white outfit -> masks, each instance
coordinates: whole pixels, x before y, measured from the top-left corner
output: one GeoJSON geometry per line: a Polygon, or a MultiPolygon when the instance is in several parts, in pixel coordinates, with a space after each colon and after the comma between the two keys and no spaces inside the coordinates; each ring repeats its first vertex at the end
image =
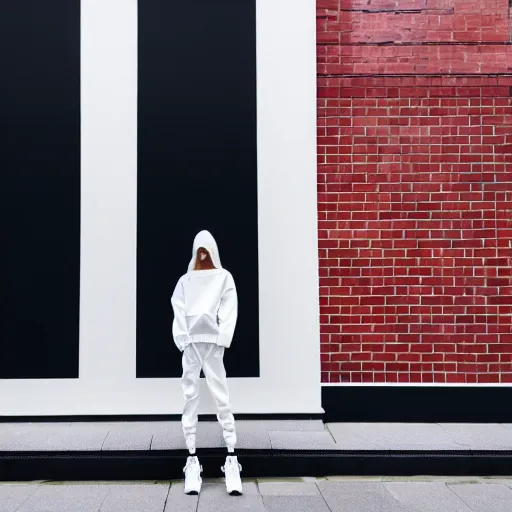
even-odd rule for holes
{"type": "Polygon", "coordinates": [[[236,443],[235,421],[230,407],[226,373],[223,361],[224,348],[211,343],[191,343],[185,347],[182,359],[183,370],[182,387],[185,403],[182,418],[182,425],[188,449],[192,454],[195,450],[196,428],[198,420],[199,392],[199,380],[201,368],[203,369],[207,384],[217,406],[217,418],[222,427],[224,440],[229,450],[233,450],[236,443]]]}
{"type": "Polygon", "coordinates": [[[203,469],[199,462],[198,458],[194,456],[189,456],[185,467],[183,471],[185,475],[185,479],[184,490],[185,494],[198,495],[201,489],[202,482],[201,473],[203,469]]]}
{"type": "Polygon", "coordinates": [[[223,429],[224,439],[229,450],[233,451],[236,441],[235,423],[230,408],[226,374],[223,361],[224,349],[231,345],[237,318],[237,297],[235,283],[230,273],[221,267],[217,246],[210,232],[202,231],[196,236],[193,246],[193,254],[187,273],[181,277],[177,284],[171,300],[174,312],[173,335],[176,346],[183,352],[182,363],[183,367],[182,388],[185,402],[182,418],[182,425],[188,449],[191,453],[195,453],[196,426],[198,419],[197,413],[199,402],[199,377],[202,368],[208,385],[217,406],[217,418],[223,429]],[[208,251],[216,269],[194,271],[197,250],[201,247],[208,251]]]}
{"type": "Polygon", "coordinates": [[[243,492],[242,487],[242,483],[240,473],[242,469],[241,465],[238,461],[236,456],[227,456],[225,466],[221,467],[221,469],[225,476],[225,483],[228,494],[236,496],[242,495],[243,492]]]}

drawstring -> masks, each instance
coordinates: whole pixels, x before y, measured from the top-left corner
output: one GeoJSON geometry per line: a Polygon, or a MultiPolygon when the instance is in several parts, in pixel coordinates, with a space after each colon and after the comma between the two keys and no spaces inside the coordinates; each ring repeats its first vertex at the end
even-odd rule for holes
{"type": "MultiPolygon", "coordinates": [[[[199,353],[194,343],[189,344],[191,345],[199,360],[202,368],[204,363],[204,360],[199,353]]],[[[205,358],[209,357],[214,349],[216,348],[216,344],[211,344],[211,346],[209,350],[205,356],[205,358]]]]}

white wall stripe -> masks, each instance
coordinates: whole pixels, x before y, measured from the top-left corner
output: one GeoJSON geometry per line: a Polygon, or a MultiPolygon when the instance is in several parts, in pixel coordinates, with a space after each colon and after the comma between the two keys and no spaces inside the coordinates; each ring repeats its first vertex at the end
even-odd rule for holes
{"type": "Polygon", "coordinates": [[[110,381],[133,378],[136,370],[131,362],[135,356],[135,323],[137,182],[137,0],[82,0],[82,27],[81,68],[82,108],[81,228],[80,375],[81,379],[93,381],[100,379],[110,381]]]}

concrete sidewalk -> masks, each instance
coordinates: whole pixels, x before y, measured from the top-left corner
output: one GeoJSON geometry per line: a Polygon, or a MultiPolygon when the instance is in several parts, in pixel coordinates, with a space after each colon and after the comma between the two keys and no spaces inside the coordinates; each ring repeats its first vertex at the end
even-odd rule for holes
{"type": "MultiPolygon", "coordinates": [[[[239,442],[237,449],[247,477],[257,478],[262,477],[352,475],[512,475],[512,424],[359,424],[339,423],[323,424],[321,420],[268,420],[264,421],[237,421],[239,442]]],[[[22,423],[0,423],[0,480],[37,480],[42,479],[63,480],[163,480],[180,478],[183,462],[187,455],[179,422],[121,422],[22,423]]],[[[198,426],[198,449],[202,459],[205,477],[215,477],[225,455],[220,426],[215,422],[200,422],[198,426]]]]}
{"type": "Polygon", "coordinates": [[[332,477],[323,479],[265,480],[244,481],[244,496],[234,497],[228,496],[221,481],[205,481],[200,496],[187,496],[183,494],[183,482],[178,482],[82,483],[59,482],[20,484],[0,484],[0,512],[40,512],[44,511],[61,512],[209,512],[213,511],[232,512],[246,511],[257,512],[450,512],[509,512],[512,508],[512,479],[475,479],[471,480],[459,478],[443,479],[353,479],[332,477]]]}
{"type": "MultiPolygon", "coordinates": [[[[454,450],[462,451],[489,450],[505,451],[512,450],[512,424],[420,424],[368,423],[333,423],[325,424],[320,420],[269,420],[255,421],[241,420],[236,422],[238,435],[237,449],[254,450],[454,450]]],[[[82,451],[86,452],[119,451],[157,451],[184,450],[184,443],[180,423],[175,421],[135,422],[113,422],[22,423],[0,423],[0,452],[82,451]]],[[[219,423],[206,421],[198,423],[197,442],[198,448],[222,448],[224,444],[219,423]]]]}

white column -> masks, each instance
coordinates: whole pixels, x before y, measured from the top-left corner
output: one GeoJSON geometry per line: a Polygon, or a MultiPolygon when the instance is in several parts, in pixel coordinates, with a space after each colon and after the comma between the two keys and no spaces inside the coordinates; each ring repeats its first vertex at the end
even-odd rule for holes
{"type": "Polygon", "coordinates": [[[105,380],[112,382],[135,377],[136,289],[137,162],[137,0],[82,0],[81,27],[81,288],[80,315],[80,380],[100,383],[105,380]]]}
{"type": "Polygon", "coordinates": [[[314,0],[257,0],[258,199],[259,219],[260,321],[261,376],[270,404],[278,394],[285,400],[277,406],[291,412],[317,412],[321,409],[317,206],[316,121],[316,13],[314,0]]]}

